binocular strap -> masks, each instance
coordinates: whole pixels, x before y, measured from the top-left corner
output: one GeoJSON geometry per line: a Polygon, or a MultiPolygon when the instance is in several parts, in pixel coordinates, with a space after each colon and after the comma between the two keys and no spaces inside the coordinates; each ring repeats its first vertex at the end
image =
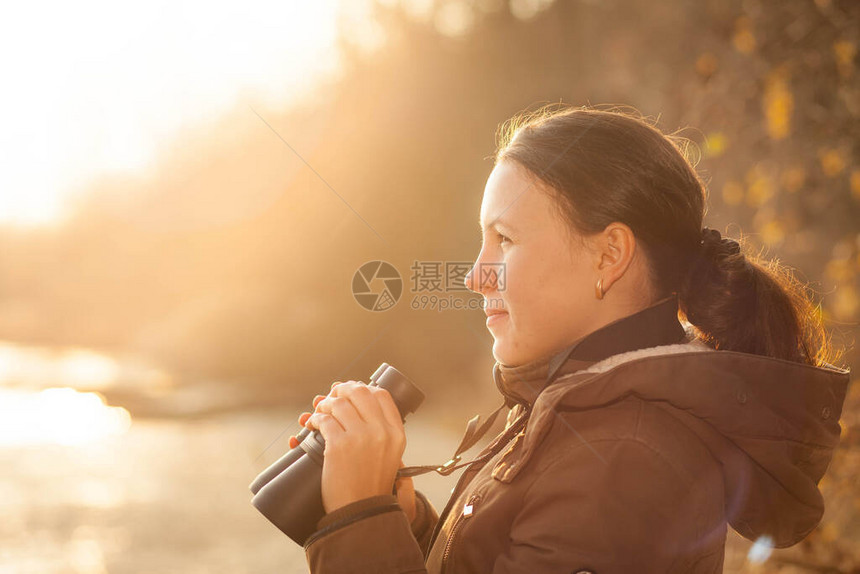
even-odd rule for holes
{"type": "MultiPolygon", "coordinates": [[[[491,457],[496,454],[495,449],[490,448],[489,452],[470,461],[457,465],[462,458],[461,454],[473,446],[490,429],[501,411],[509,407],[506,402],[490,415],[482,425],[478,426],[480,414],[469,420],[465,433],[453,457],[443,464],[438,466],[432,466],[422,465],[403,467],[399,469],[396,478],[411,477],[434,471],[441,475],[446,476],[460,468],[491,457]]],[[[505,435],[512,435],[517,433],[528,418],[529,410],[528,409],[506,430],[505,435]]],[[[504,446],[507,441],[496,440],[504,446]]]]}

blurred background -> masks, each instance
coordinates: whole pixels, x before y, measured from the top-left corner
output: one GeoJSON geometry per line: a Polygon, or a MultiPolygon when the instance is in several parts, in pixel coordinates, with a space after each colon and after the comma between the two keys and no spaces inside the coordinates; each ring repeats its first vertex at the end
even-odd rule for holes
{"type": "MultiPolygon", "coordinates": [[[[860,316],[860,70],[860,4],[851,0],[629,0],[320,0],[310,3],[252,0],[231,5],[190,0],[125,3],[86,0],[75,3],[21,3],[4,7],[0,37],[0,305],[0,573],[307,572],[303,552],[250,506],[249,482],[287,449],[300,413],[335,380],[366,379],[383,360],[394,365],[426,390],[427,401],[409,420],[406,464],[440,464],[452,453],[469,417],[491,411],[501,402],[492,380],[492,341],[473,293],[434,290],[432,270],[444,262],[471,263],[479,252],[478,213],[499,124],[518,111],[550,103],[627,105],[658,121],[658,128],[688,137],[711,196],[706,223],[793,267],[814,292],[835,344],[846,347],[842,366],[858,365],[854,341],[860,316]],[[388,261],[400,280],[371,271],[356,282],[356,271],[370,261],[388,261]],[[375,312],[364,307],[353,291],[385,294],[375,312]],[[462,306],[442,311],[434,295],[462,306]]],[[[730,533],[725,572],[860,572],[860,392],[852,385],[843,416],[841,445],[822,484],[828,508],[820,526],[799,546],[769,553],[730,533]]],[[[447,478],[420,476],[415,482],[441,510],[459,473],[447,478]]]]}

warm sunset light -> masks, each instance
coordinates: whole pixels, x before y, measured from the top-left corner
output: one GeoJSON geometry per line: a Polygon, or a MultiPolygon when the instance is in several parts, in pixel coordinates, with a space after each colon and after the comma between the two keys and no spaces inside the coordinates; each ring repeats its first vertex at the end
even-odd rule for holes
{"type": "Polygon", "coordinates": [[[734,574],[860,572],[860,414],[860,38],[860,3],[847,0],[718,1],[670,0],[246,0],[35,1],[4,4],[0,22],[0,573],[130,574],[139,572],[327,574],[346,571],[475,572],[673,572],[734,574]],[[397,369],[425,395],[422,407],[400,377],[372,377],[382,363],[397,369]]]}
{"type": "Polygon", "coordinates": [[[70,388],[50,388],[37,393],[0,389],[0,446],[31,446],[43,444],[56,444],[69,446],[82,445],[107,437],[124,433],[130,426],[131,418],[127,410],[121,407],[111,407],[106,405],[103,398],[97,393],[82,393],[70,388]]]}
{"type": "Polygon", "coordinates": [[[337,29],[338,0],[303,3],[256,0],[242,3],[212,3],[196,0],[119,3],[97,0],[86,0],[82,3],[17,3],[6,6],[0,27],[0,66],[6,87],[0,93],[0,224],[30,225],[51,223],[63,217],[65,201],[98,175],[144,169],[156,159],[159,148],[181,129],[203,124],[244,100],[281,105],[301,99],[312,86],[314,79],[334,71],[333,44],[337,29]]]}

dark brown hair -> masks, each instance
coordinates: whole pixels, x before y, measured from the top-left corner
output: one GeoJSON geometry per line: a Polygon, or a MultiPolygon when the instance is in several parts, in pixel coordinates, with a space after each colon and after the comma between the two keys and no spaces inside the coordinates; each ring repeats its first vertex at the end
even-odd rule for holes
{"type": "Polygon", "coordinates": [[[746,252],[741,243],[712,232],[704,244],[702,231],[707,197],[706,188],[690,160],[691,141],[681,136],[664,134],[643,116],[617,108],[604,110],[555,104],[520,113],[500,126],[494,162],[513,161],[546,184],[571,228],[584,237],[602,231],[613,221],[629,225],[648,262],[650,283],[657,299],[678,293],[680,318],[694,325],[698,337],[713,348],[757,354],[819,366],[835,360],[821,318],[806,289],[787,268],[775,261],[746,252]]]}

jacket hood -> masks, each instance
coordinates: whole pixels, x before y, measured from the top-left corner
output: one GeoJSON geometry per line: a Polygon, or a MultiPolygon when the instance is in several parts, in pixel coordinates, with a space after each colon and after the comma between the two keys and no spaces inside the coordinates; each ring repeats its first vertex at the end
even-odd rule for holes
{"type": "Polygon", "coordinates": [[[825,508],[817,485],[827,468],[840,437],[839,420],[849,380],[849,371],[829,365],[818,367],[741,352],[715,350],[696,339],[691,327],[684,332],[683,342],[652,346],[615,354],[590,364],[571,357],[558,369],[557,376],[547,384],[540,378],[548,374],[539,362],[513,370],[517,377],[504,376],[498,365],[493,369],[497,384],[506,396],[523,395],[523,389],[537,390],[525,433],[494,469],[494,477],[507,483],[514,478],[546,435],[558,414],[555,409],[593,409],[632,395],[666,409],[693,431],[721,464],[724,478],[727,520],[736,531],[750,540],[767,535],[775,547],[787,547],[803,539],[819,522],[825,508]]]}

